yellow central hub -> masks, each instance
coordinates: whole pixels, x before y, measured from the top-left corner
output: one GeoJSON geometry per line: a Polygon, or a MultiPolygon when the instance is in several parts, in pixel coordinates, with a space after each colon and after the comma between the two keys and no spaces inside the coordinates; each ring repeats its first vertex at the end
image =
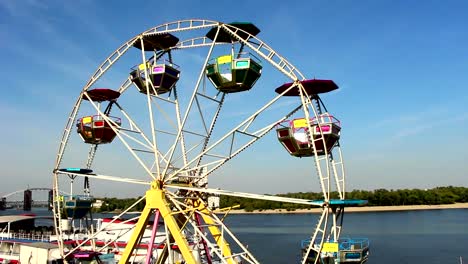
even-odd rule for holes
{"type": "MultiPolygon", "coordinates": [[[[189,245],[185,236],[182,232],[181,228],[174,216],[176,215],[172,210],[165,196],[165,191],[162,182],[158,181],[153,181],[150,189],[146,193],[146,204],[137,223],[130,239],[125,249],[119,262],[119,264],[128,263],[133,252],[138,243],[141,239],[147,226],[149,218],[154,211],[158,210],[175,242],[186,263],[189,264],[196,264],[197,262],[189,245]]],[[[228,264],[236,264],[237,262],[233,259],[231,250],[229,244],[224,238],[222,233],[218,226],[216,219],[212,216],[213,212],[207,208],[204,202],[200,199],[196,200],[188,199],[186,202],[189,207],[191,207],[201,213],[202,218],[207,225],[212,236],[221,250],[222,257],[224,257],[228,264]]]]}

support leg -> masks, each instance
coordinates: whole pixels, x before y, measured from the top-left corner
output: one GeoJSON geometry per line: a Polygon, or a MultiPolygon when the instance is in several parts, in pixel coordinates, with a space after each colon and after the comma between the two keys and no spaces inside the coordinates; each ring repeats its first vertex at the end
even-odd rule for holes
{"type": "Polygon", "coordinates": [[[229,244],[224,238],[221,231],[218,227],[218,225],[213,218],[209,216],[212,212],[205,206],[204,202],[200,201],[198,201],[198,208],[201,213],[202,213],[202,217],[204,221],[207,225],[210,232],[221,250],[224,257],[226,257],[226,260],[228,264],[237,264],[237,262],[230,256],[232,256],[232,252],[230,248],[229,244]]]}
{"type": "Polygon", "coordinates": [[[164,220],[165,224],[171,235],[174,239],[184,259],[186,264],[197,264],[197,263],[189,246],[187,240],[174,217],[173,213],[167,202],[163,191],[158,188],[156,184],[154,184],[151,189],[146,192],[146,203],[139,220],[127,245],[119,262],[119,264],[123,264],[128,263],[131,255],[144,233],[150,216],[153,211],[157,209],[160,215],[164,220]]]}
{"type": "Polygon", "coordinates": [[[131,256],[137,244],[144,232],[146,228],[147,223],[153,209],[149,207],[147,203],[140,217],[129,241],[125,249],[119,262],[119,264],[123,264],[128,263],[131,256]]]}

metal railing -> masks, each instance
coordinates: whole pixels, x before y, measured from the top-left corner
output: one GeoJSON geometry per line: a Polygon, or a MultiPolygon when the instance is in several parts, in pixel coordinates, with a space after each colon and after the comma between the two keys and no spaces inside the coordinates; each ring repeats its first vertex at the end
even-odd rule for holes
{"type": "Polygon", "coordinates": [[[9,240],[28,240],[40,242],[50,242],[51,240],[51,234],[47,234],[27,233],[3,233],[1,234],[0,235],[0,241],[9,240]]]}
{"type": "MultiPolygon", "coordinates": [[[[343,237],[338,240],[340,250],[348,250],[352,251],[353,250],[361,250],[369,247],[370,243],[368,238],[355,238],[343,237]]],[[[301,242],[301,248],[306,248],[310,245],[311,239],[307,239],[302,241],[301,242]]],[[[320,239],[316,239],[315,241],[315,245],[320,245],[321,240],[320,239]]]]}

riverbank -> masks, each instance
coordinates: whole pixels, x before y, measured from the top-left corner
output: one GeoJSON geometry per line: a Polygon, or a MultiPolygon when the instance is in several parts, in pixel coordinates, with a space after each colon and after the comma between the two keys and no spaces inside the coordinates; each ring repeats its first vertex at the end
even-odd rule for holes
{"type": "MultiPolygon", "coordinates": [[[[468,203],[456,203],[454,204],[432,205],[417,205],[395,206],[375,206],[353,207],[347,207],[345,210],[346,213],[374,212],[406,211],[427,210],[457,209],[468,209],[468,203]]],[[[238,209],[229,211],[230,214],[295,214],[318,213],[322,212],[320,208],[314,208],[312,209],[299,209],[292,211],[288,211],[284,209],[264,210],[257,210],[250,212],[248,212],[242,209],[238,209]]],[[[225,213],[226,211],[221,212],[216,213],[225,213]]]]}

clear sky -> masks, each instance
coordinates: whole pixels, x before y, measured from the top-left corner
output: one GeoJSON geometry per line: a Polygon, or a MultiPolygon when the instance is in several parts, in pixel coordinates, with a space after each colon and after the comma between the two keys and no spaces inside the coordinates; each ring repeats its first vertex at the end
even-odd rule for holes
{"type": "MultiPolygon", "coordinates": [[[[250,21],[262,30],[258,37],[273,47],[309,77],[332,79],[340,86],[340,90],[323,96],[327,108],[343,122],[341,142],[343,148],[349,189],[404,188],[428,188],[447,185],[468,186],[468,65],[468,2],[464,1],[190,1],[122,1],[0,0],[0,41],[1,81],[0,111],[3,120],[0,138],[1,179],[0,194],[30,186],[35,187],[50,186],[52,179],[51,172],[66,119],[81,89],[97,67],[108,55],[125,41],[148,28],[178,19],[199,18],[226,22],[239,21],[250,21]]],[[[251,171],[252,175],[232,175],[210,179],[214,186],[232,190],[262,193],[280,193],[298,191],[319,191],[315,177],[296,177],[295,167],[298,162],[283,152],[274,137],[269,136],[257,150],[253,149],[259,166],[251,171]],[[275,154],[267,147],[275,145],[275,154]]],[[[97,184],[98,194],[112,196],[129,196],[141,194],[141,189],[129,189],[122,186],[108,187],[97,184]]],[[[253,160],[240,158],[233,161],[233,166],[250,167],[253,160]]]]}

